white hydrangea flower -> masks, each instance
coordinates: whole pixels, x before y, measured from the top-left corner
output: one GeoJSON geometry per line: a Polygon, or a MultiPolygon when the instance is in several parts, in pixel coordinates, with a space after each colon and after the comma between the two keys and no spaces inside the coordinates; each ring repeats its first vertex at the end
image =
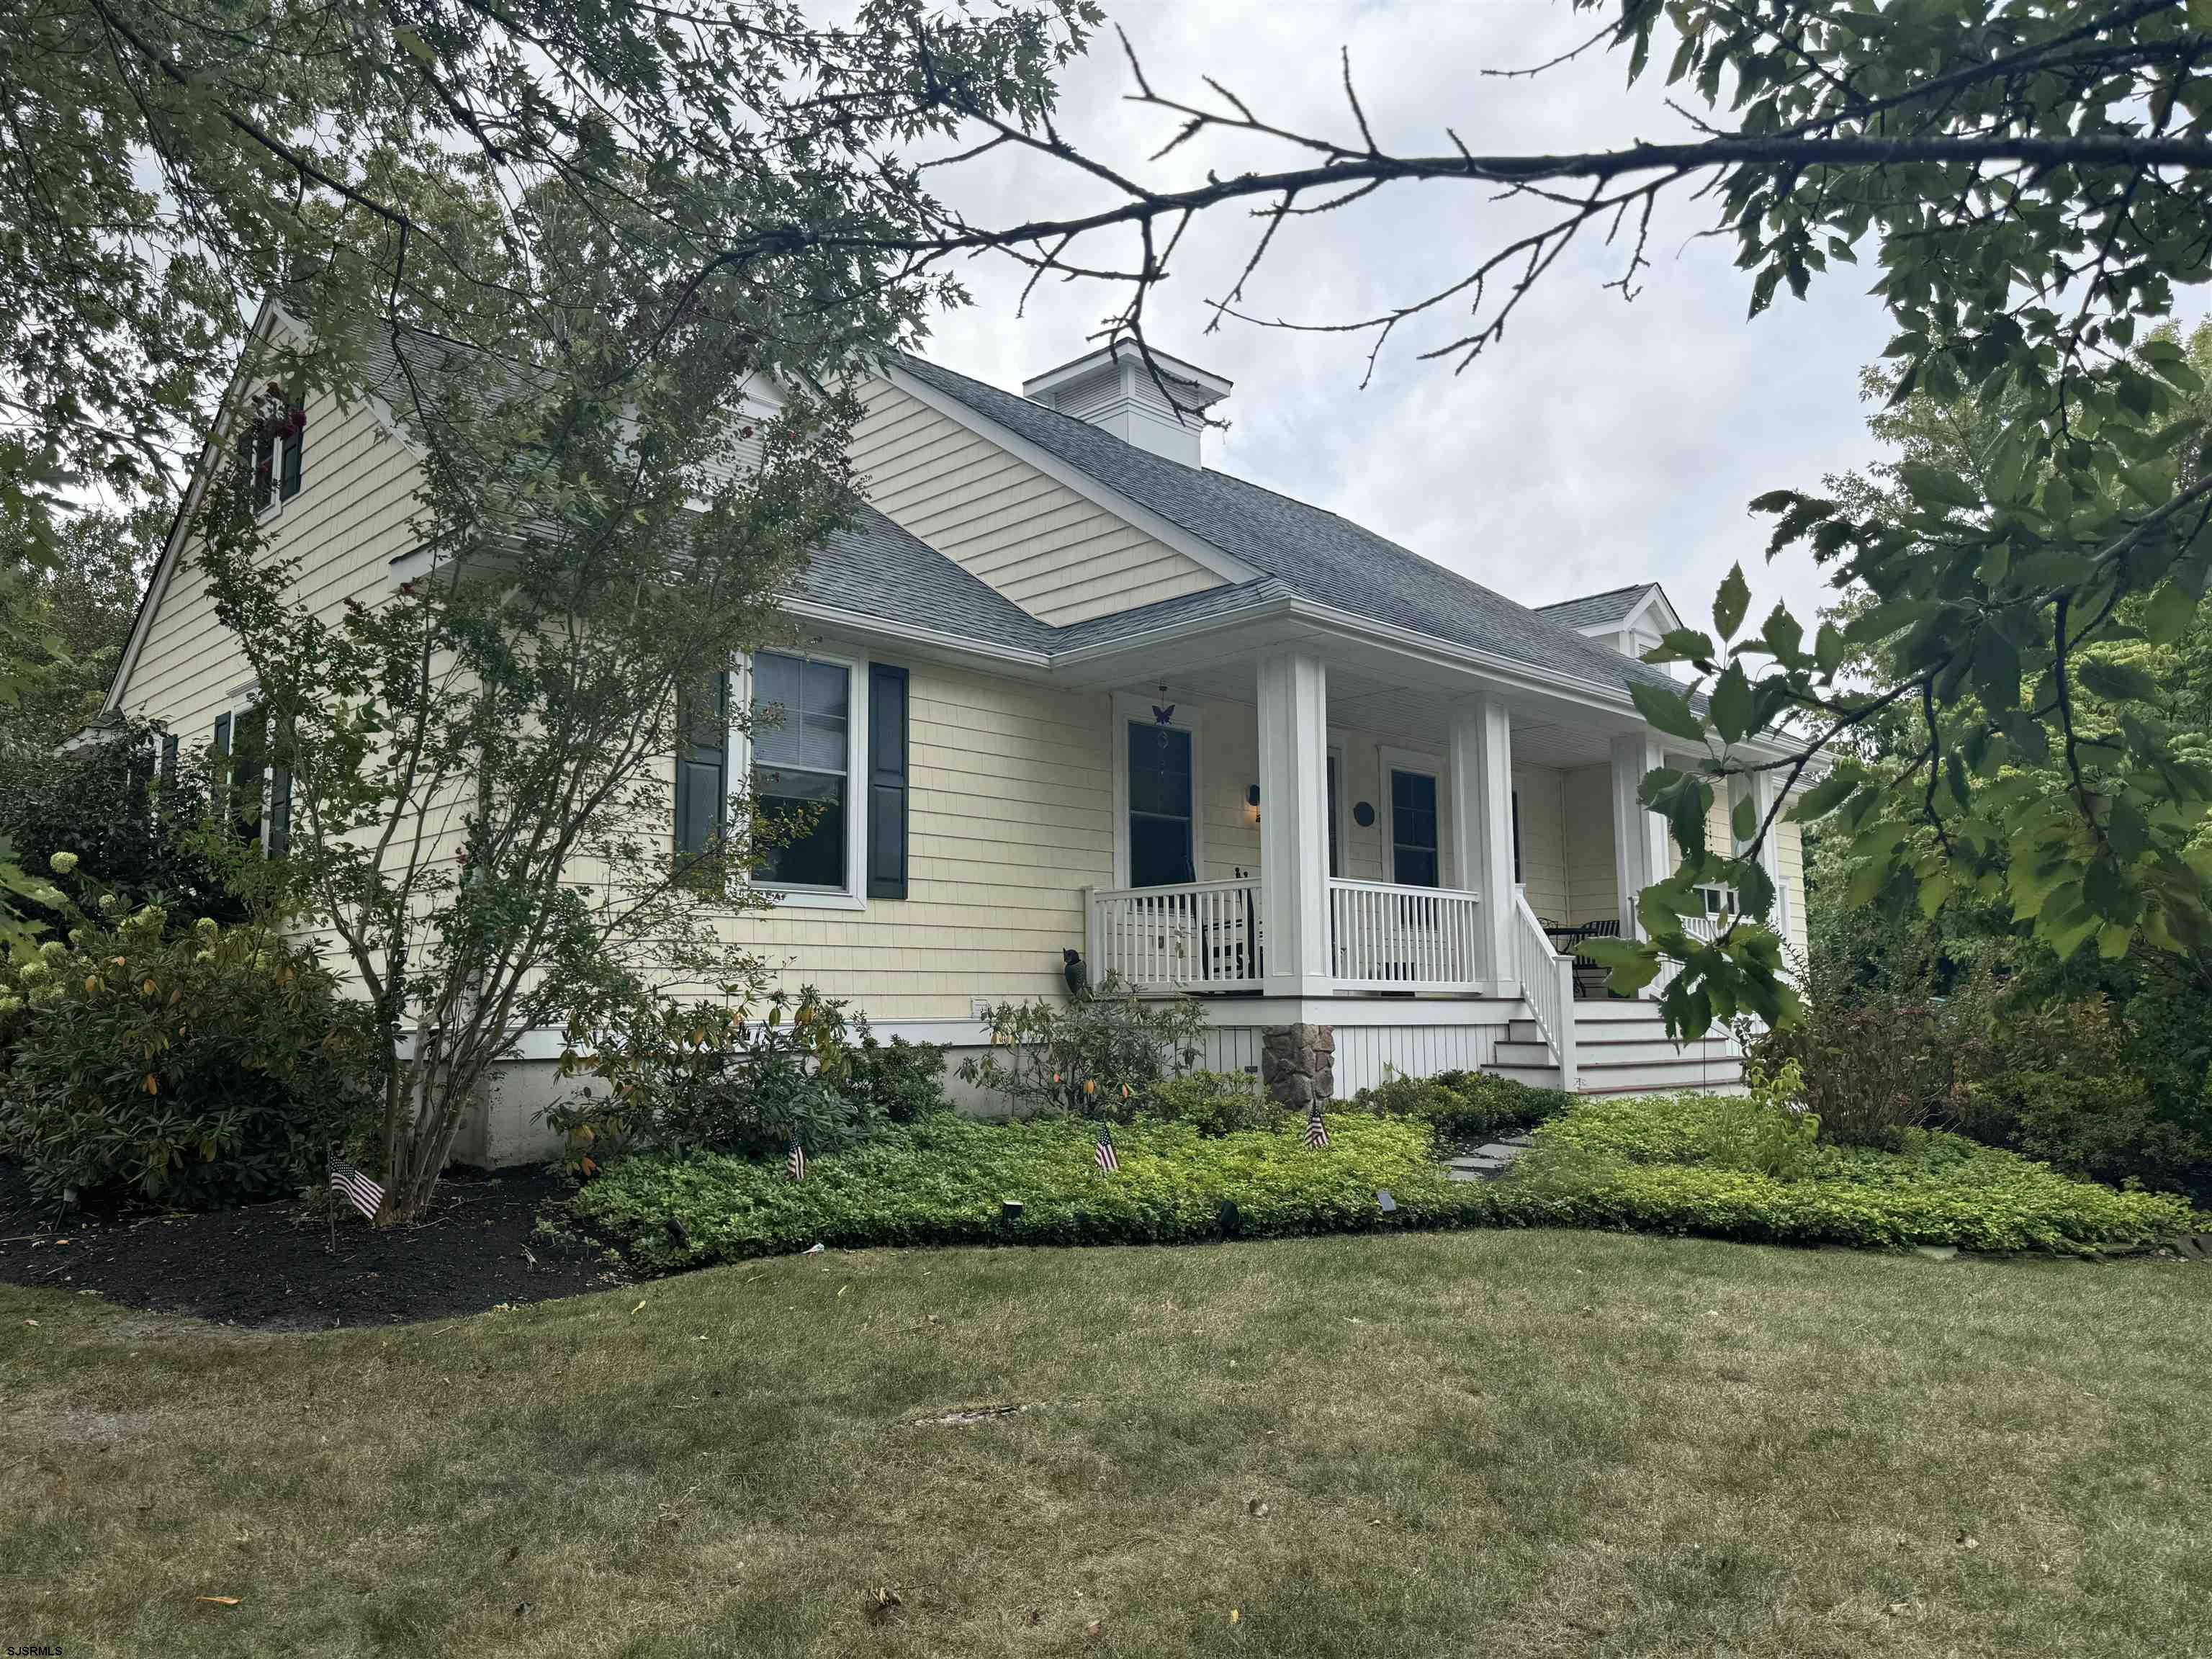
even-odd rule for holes
{"type": "Polygon", "coordinates": [[[50,857],[50,867],[54,874],[64,876],[73,873],[78,866],[79,860],[77,854],[67,851],[58,851],[50,857]]]}

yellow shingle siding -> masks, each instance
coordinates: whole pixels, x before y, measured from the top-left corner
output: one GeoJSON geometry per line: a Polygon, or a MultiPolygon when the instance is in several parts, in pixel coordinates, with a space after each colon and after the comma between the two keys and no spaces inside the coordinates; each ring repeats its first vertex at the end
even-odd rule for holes
{"type": "Polygon", "coordinates": [[[1037,469],[888,383],[876,380],[866,391],[868,412],[854,431],[851,453],[868,500],[887,516],[1046,623],[1065,624],[1223,585],[1223,578],[1054,481],[1037,469]]]}
{"type": "Polygon", "coordinates": [[[1083,944],[1082,888],[1113,882],[1111,729],[1106,694],[1068,692],[939,665],[909,663],[908,898],[868,900],[863,910],[798,909],[732,917],[724,935],[765,957],[791,989],[810,982],[878,1020],[968,1019],[973,1000],[1038,997],[1060,986],[1060,951],[1083,944]]]}
{"type": "MultiPolygon", "coordinates": [[[[272,553],[302,556],[295,592],[326,618],[335,617],[349,596],[368,604],[383,597],[388,562],[409,548],[419,470],[408,449],[364,403],[345,410],[326,394],[308,403],[301,490],[272,519],[266,536],[272,553]]],[[[125,713],[164,723],[186,750],[208,743],[215,718],[228,706],[233,690],[253,677],[239,642],[219,622],[191,540],[179,550],[121,701],[125,713]]]]}

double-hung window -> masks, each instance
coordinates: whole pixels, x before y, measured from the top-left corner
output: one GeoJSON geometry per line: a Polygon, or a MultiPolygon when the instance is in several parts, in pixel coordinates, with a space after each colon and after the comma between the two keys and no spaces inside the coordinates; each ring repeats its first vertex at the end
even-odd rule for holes
{"type": "Polygon", "coordinates": [[[762,884],[791,892],[855,894],[859,819],[854,798],[854,758],[859,726],[852,665],[840,661],[762,651],[752,658],[751,785],[755,803],[772,844],[761,849],[754,873],[762,884]]]}
{"type": "Polygon", "coordinates": [[[238,444],[240,475],[253,509],[258,513],[280,507],[299,495],[303,481],[306,410],[274,391],[260,398],[238,444]]]}
{"type": "Polygon", "coordinates": [[[263,702],[249,699],[235,705],[215,720],[211,746],[216,761],[216,788],[219,811],[227,813],[234,836],[241,842],[259,845],[269,856],[281,858],[288,854],[293,789],[283,732],[263,702]]]}

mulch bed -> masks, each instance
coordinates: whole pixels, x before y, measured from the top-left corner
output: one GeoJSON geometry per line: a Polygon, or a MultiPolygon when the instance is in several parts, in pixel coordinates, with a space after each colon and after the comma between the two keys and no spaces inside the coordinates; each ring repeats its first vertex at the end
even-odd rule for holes
{"type": "Polygon", "coordinates": [[[475,1314],[492,1308],[567,1296],[620,1282],[602,1255],[580,1245],[554,1243],[533,1232],[542,1206],[565,1194],[565,1183],[541,1170],[453,1173],[442,1182],[431,1214],[417,1224],[379,1230],[348,1210],[339,1215],[334,1253],[327,1216],[287,1201],[216,1213],[127,1212],[108,1218],[73,1217],[61,1223],[33,1209],[17,1170],[0,1164],[0,1281],[51,1289],[94,1291],[117,1304],[244,1326],[295,1330],[390,1324],[475,1314]]]}

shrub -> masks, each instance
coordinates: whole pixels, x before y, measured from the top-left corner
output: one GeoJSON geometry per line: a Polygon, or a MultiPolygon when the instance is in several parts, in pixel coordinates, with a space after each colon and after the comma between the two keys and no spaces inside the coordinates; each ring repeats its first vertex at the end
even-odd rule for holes
{"type": "Polygon", "coordinates": [[[53,878],[66,903],[33,909],[34,918],[58,933],[67,928],[78,908],[89,909],[97,896],[112,893],[127,911],[159,903],[172,930],[185,928],[204,915],[228,925],[246,920],[246,906],[226,888],[217,869],[191,844],[191,833],[206,809],[205,775],[197,754],[181,754],[174,777],[161,777],[157,763],[158,732],[136,723],[97,743],[63,754],[10,755],[0,771],[0,838],[23,868],[47,871],[56,853],[78,860],[77,870],[53,878]]]}
{"type": "Polygon", "coordinates": [[[2130,1181],[2203,1194],[2212,1186],[2212,1109],[2199,1067],[2168,1068],[2148,1054],[2144,1035],[2101,996],[2016,1009],[2001,1024],[1987,1073],[1967,1088],[1965,1126],[1976,1138],[2011,1147],[2070,1172],[2118,1184],[2130,1181]]]}
{"type": "Polygon", "coordinates": [[[374,1113],[379,1049],[368,1008],[345,998],[314,951],[259,927],[222,928],[207,918],[180,936],[165,936],[163,912],[149,906],[110,927],[87,926],[0,969],[0,1144],[21,1160],[33,1190],[44,1200],[70,1204],[132,1195],[184,1207],[214,1208],[288,1194],[312,1178],[329,1144],[357,1134],[374,1113]]]}
{"type": "Polygon", "coordinates": [[[1910,1129],[1952,1120],[1959,1097],[1954,1037],[1958,1028],[1967,1022],[1960,1010],[1946,1019],[1943,1011],[1926,1005],[1881,1005],[1856,1007],[1815,1004],[1796,1024],[1758,1034],[1747,1045],[1747,1062],[1774,1076],[1791,1062],[1799,1066],[1808,1108],[1819,1117],[1822,1137],[1837,1144],[1895,1149],[1910,1129]]]}
{"type": "Polygon", "coordinates": [[[966,1081],[1000,1095],[1019,1109],[1065,1112],[1125,1121],[1148,1109],[1164,1084],[1192,1068],[1199,1057],[1205,1017],[1190,999],[1140,1000],[1111,976],[1062,1006],[1048,1000],[1000,1004],[987,1012],[992,1053],[963,1061],[960,1075],[966,1081]]]}
{"type": "Polygon", "coordinates": [[[1562,1110],[1577,1097],[1561,1091],[1542,1089],[1491,1073],[1449,1071],[1425,1079],[1392,1074],[1382,1084],[1361,1091],[1350,1103],[1353,1109],[1388,1117],[1425,1121],[1439,1139],[1455,1144],[1529,1130],[1562,1110]]]}
{"type": "Polygon", "coordinates": [[[860,1024],[861,1037],[851,1057],[854,1093],[866,1103],[872,1117],[897,1124],[913,1123],[951,1109],[945,1090],[944,1048],[939,1045],[911,1043],[896,1036],[886,1045],[868,1034],[865,1019],[860,1024]]]}
{"type": "Polygon", "coordinates": [[[1255,1079],[1245,1074],[1198,1071],[1166,1079],[1155,1087],[1143,1115],[1160,1121],[1183,1123],[1210,1138],[1242,1131],[1271,1129],[1281,1125],[1288,1112],[1261,1089],[1255,1079]]]}
{"type": "Polygon", "coordinates": [[[805,986],[794,998],[781,991],[770,994],[757,1021],[743,1003],[701,1004],[659,1000],[634,1005],[595,1036],[574,1032],[562,1060],[564,1076],[587,1075],[605,1086],[558,1103],[544,1115],[550,1126],[565,1136],[568,1167],[586,1176],[623,1156],[679,1157],[699,1151],[780,1158],[795,1135],[812,1155],[855,1145],[882,1122],[911,1122],[945,1109],[942,1048],[897,1041],[885,1046],[847,1020],[846,1004],[805,986]]]}

